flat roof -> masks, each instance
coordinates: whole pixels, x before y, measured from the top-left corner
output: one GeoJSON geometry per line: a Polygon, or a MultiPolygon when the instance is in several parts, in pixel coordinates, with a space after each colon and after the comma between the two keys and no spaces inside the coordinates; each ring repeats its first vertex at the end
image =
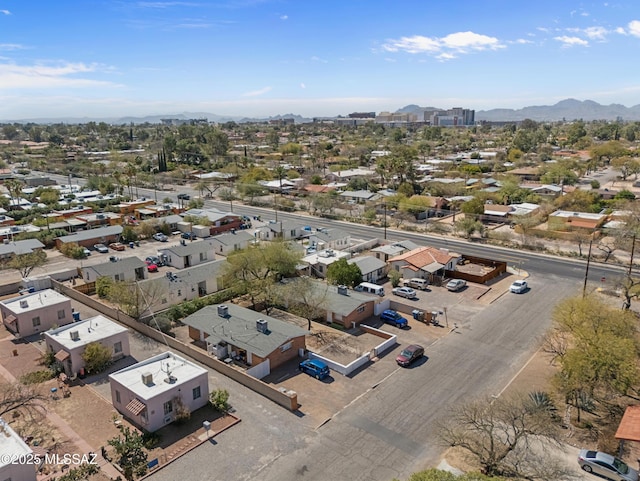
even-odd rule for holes
{"type": "Polygon", "coordinates": [[[99,315],[88,319],[76,322],[51,330],[44,332],[45,336],[54,339],[65,348],[74,349],[95,342],[106,339],[117,334],[128,331],[128,329],[110,320],[104,316],[99,315]],[[77,340],[72,339],[70,333],[76,331],[80,334],[77,340]]]}
{"type": "Polygon", "coordinates": [[[26,312],[66,302],[70,302],[69,298],[52,289],[43,290],[2,301],[4,306],[15,314],[26,312]]]}
{"type": "Polygon", "coordinates": [[[147,401],[163,393],[174,389],[178,385],[207,373],[207,370],[169,351],[168,351],[140,362],[109,375],[109,379],[115,381],[133,392],[139,399],[147,401]],[[153,382],[146,386],[142,381],[142,374],[151,374],[153,382]],[[169,378],[169,373],[176,381],[169,383],[164,380],[169,378]]]}
{"type": "Polygon", "coordinates": [[[31,449],[15,431],[10,426],[7,422],[0,418],[0,431],[4,431],[4,434],[0,435],[0,452],[3,456],[0,456],[0,468],[4,467],[11,463],[11,459],[17,458],[21,455],[27,455],[33,452],[31,449]]]}

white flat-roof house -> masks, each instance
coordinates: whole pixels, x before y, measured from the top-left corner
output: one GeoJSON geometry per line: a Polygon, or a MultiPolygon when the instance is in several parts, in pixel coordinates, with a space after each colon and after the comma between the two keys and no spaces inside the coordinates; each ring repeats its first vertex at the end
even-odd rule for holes
{"type": "Polygon", "coordinates": [[[96,342],[111,350],[113,362],[131,354],[130,353],[128,329],[101,315],[94,317],[45,332],[44,336],[47,349],[55,353],[55,358],[62,366],[66,374],[70,376],[77,374],[86,366],[82,356],[87,345],[96,342]]]}
{"type": "Polygon", "coordinates": [[[18,460],[23,459],[29,461],[33,455],[33,451],[15,431],[10,427],[11,426],[0,417],[0,480],[7,481],[36,481],[36,466],[27,462],[12,462],[12,460],[18,460]]]}
{"type": "Polygon", "coordinates": [[[182,269],[201,264],[215,260],[214,242],[210,238],[198,241],[188,242],[183,240],[177,245],[162,247],[158,249],[159,254],[166,256],[168,265],[178,269],[182,269]]]}
{"type": "Polygon", "coordinates": [[[23,337],[46,331],[55,325],[60,326],[73,322],[71,300],[65,296],[51,289],[47,289],[0,302],[0,311],[5,327],[15,335],[23,337]]]}
{"type": "Polygon", "coordinates": [[[113,406],[124,416],[137,426],[149,432],[154,432],[176,420],[176,413],[182,408],[192,412],[206,405],[209,397],[208,375],[207,370],[171,352],[165,352],[111,374],[109,378],[113,406]]]}

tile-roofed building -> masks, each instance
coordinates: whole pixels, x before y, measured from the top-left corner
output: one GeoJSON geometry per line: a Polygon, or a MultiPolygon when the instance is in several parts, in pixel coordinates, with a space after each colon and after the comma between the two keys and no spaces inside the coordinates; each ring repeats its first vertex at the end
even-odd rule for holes
{"type": "Polygon", "coordinates": [[[461,258],[460,254],[451,252],[445,249],[440,249],[429,246],[423,246],[389,259],[390,268],[400,272],[403,278],[423,278],[433,281],[434,276],[443,276],[445,270],[453,270],[461,258]]]}

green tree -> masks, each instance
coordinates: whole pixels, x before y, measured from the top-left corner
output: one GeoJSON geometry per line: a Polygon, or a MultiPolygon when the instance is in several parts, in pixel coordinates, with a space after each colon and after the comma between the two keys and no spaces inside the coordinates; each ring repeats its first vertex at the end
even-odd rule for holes
{"type": "Polygon", "coordinates": [[[85,363],[85,367],[88,372],[93,374],[102,372],[111,362],[112,353],[110,349],[97,342],[94,342],[87,345],[81,356],[85,363]]]}
{"type": "Polygon", "coordinates": [[[231,407],[228,401],[229,399],[229,392],[225,389],[219,389],[212,391],[209,395],[209,400],[213,408],[218,411],[223,413],[227,413],[231,407]]]}
{"type": "Polygon", "coordinates": [[[345,285],[350,287],[354,287],[362,282],[362,273],[359,267],[355,263],[349,264],[345,258],[341,258],[332,264],[331,263],[327,269],[327,281],[332,284],[345,285]]]}
{"type": "Polygon", "coordinates": [[[142,435],[126,426],[122,425],[120,427],[121,434],[114,438],[108,440],[108,444],[114,448],[117,456],[117,463],[122,469],[126,480],[133,481],[135,476],[143,476],[147,471],[147,465],[148,455],[144,448],[144,441],[142,435]]]}
{"type": "Polygon", "coordinates": [[[15,255],[9,260],[5,262],[3,267],[6,269],[13,269],[18,271],[22,278],[27,278],[33,270],[38,267],[41,267],[47,263],[47,255],[45,251],[41,250],[36,250],[30,253],[15,255]]]}

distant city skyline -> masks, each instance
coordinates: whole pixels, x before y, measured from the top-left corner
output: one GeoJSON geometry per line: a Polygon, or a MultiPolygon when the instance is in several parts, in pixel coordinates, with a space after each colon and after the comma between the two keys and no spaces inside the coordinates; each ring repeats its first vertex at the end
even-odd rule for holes
{"type": "Polygon", "coordinates": [[[291,113],[307,117],[346,115],[358,111],[394,111],[408,104],[448,109],[456,106],[478,111],[500,108],[517,109],[534,105],[551,105],[568,98],[632,107],[640,103],[640,78],[633,54],[640,48],[640,13],[635,2],[626,0],[617,3],[565,1],[509,2],[502,0],[444,2],[439,0],[362,1],[227,0],[143,1],[68,0],[63,2],[0,0],[0,121],[58,117],[99,118],[179,114],[183,112],[207,112],[230,117],[266,117],[291,113]]]}

